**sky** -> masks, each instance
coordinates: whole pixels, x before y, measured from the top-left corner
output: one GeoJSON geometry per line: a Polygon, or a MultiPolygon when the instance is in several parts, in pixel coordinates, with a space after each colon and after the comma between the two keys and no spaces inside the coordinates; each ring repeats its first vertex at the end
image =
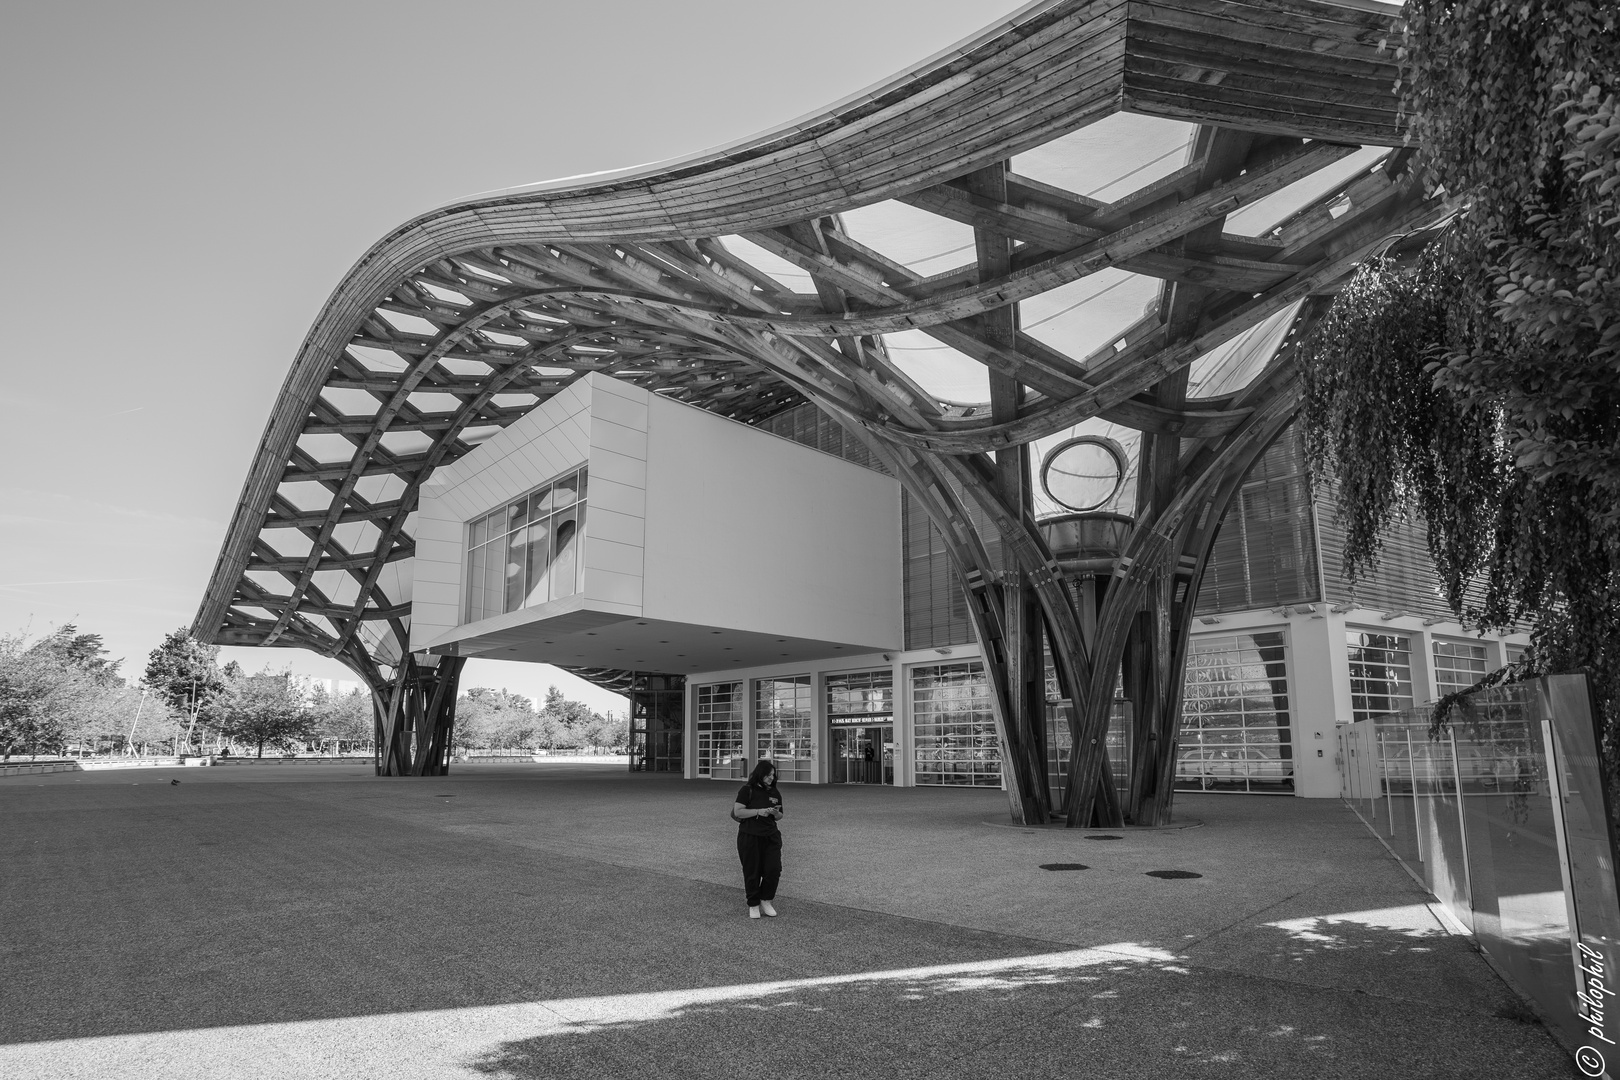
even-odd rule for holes
{"type": "MultiPolygon", "coordinates": [[[[368,245],[416,213],[479,192],[682,156],[792,120],[882,79],[1017,10],[1011,0],[820,0],[816,3],[700,2],[358,3],[35,3],[8,4],[0,37],[0,251],[0,314],[10,329],[0,365],[0,632],[39,635],[68,622],[100,635],[133,676],[165,633],[191,623],[277,392],[320,305],[368,245]]],[[[599,709],[623,710],[624,700],[543,666],[472,660],[463,684],[500,686],[537,698],[552,684],[599,709]]],[[[251,671],[269,665],[324,679],[353,679],[340,664],[297,649],[224,649],[251,671]]]]}

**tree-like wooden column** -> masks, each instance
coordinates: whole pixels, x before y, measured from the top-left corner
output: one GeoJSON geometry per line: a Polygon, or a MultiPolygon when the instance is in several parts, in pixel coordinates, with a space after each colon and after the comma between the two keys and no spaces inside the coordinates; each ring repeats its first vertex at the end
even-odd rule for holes
{"type": "Polygon", "coordinates": [[[398,664],[392,684],[380,690],[374,689],[377,776],[432,776],[448,774],[458,684],[464,657],[430,657],[436,664],[420,663],[409,653],[398,664]]]}

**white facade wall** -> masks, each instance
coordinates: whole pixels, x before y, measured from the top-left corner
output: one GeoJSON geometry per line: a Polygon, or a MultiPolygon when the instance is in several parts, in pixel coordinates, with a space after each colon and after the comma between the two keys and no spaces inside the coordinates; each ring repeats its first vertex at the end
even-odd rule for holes
{"type": "Polygon", "coordinates": [[[792,442],[653,395],[652,452],[646,462],[647,530],[644,614],[650,618],[898,649],[903,642],[899,486],[892,478],[792,442]]]}
{"type": "Polygon", "coordinates": [[[436,648],[478,633],[505,631],[575,612],[721,628],[875,648],[898,648],[902,641],[899,485],[888,477],[603,375],[590,374],[542,404],[462,458],[439,469],[422,490],[418,514],[411,638],[413,649],[436,648]],[[582,463],[588,467],[582,588],[571,596],[485,619],[464,628],[467,523],[582,463]]]}

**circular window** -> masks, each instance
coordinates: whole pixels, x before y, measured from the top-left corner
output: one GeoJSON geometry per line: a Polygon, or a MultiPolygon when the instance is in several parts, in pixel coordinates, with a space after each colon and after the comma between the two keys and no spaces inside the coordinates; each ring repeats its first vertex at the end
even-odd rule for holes
{"type": "Polygon", "coordinates": [[[1083,436],[1062,443],[1049,453],[1042,464],[1041,483],[1047,494],[1059,504],[1073,511],[1085,512],[1095,510],[1113,498],[1123,482],[1126,463],[1123,448],[1113,440],[1095,436],[1083,436]]]}

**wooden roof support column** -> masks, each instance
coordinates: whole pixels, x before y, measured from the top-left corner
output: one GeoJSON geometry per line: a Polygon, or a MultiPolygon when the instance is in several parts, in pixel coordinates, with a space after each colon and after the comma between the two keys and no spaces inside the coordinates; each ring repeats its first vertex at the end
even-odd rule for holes
{"type": "MultiPolygon", "coordinates": [[[[1004,719],[1006,767],[1004,771],[1015,820],[1029,824],[1045,823],[1051,808],[1047,781],[1043,644],[1040,606],[1022,570],[1005,556],[1000,573],[1004,655],[985,660],[1004,664],[1010,712],[1004,719]]],[[[973,483],[990,483],[1020,530],[1032,504],[1028,446],[1022,445],[998,450],[994,456],[993,481],[973,476],[973,483]]],[[[1013,239],[1005,233],[984,227],[974,228],[977,270],[980,282],[1003,279],[1012,272],[1013,239]]],[[[977,320],[980,335],[989,348],[1010,353],[1016,351],[1019,308],[1016,302],[984,312],[977,320]]],[[[988,372],[992,422],[1005,423],[1015,420],[1024,404],[1026,389],[1015,376],[993,369],[988,372]]],[[[962,184],[977,197],[999,204],[1007,201],[1008,162],[1001,161],[963,176],[962,184]]]]}

